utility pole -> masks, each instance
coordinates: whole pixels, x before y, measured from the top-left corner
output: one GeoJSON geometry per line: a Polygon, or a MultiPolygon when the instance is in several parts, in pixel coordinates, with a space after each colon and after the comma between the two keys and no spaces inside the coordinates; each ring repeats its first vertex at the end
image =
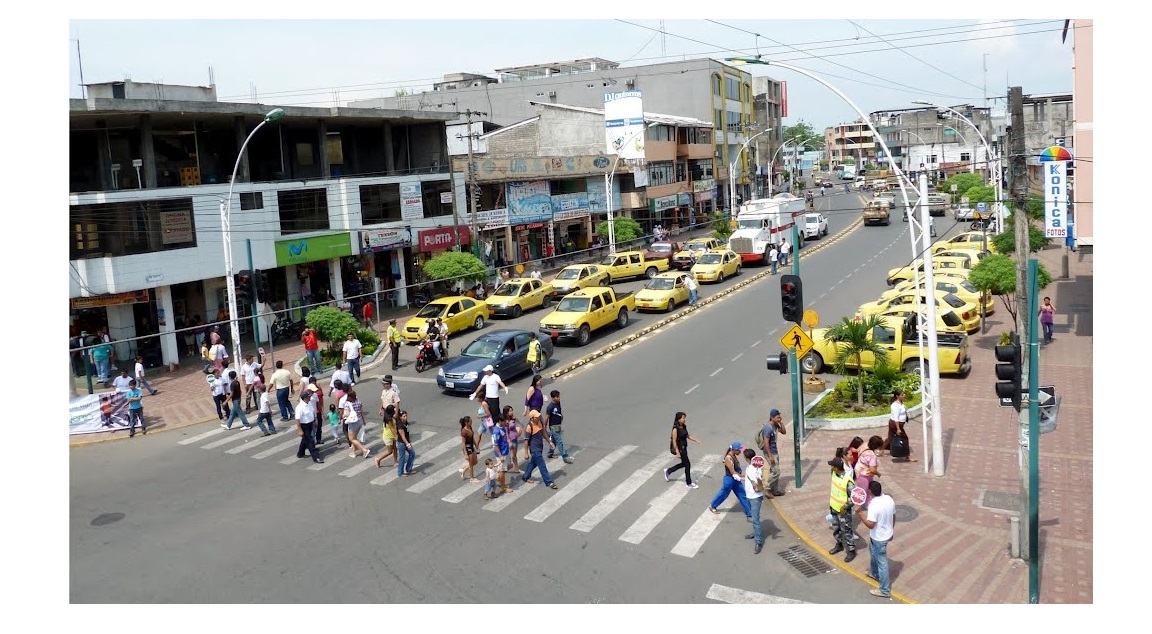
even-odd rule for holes
{"type": "MultiPolygon", "coordinates": [[[[477,198],[476,172],[473,159],[473,138],[480,136],[473,133],[471,126],[473,116],[487,116],[486,112],[473,111],[469,109],[462,113],[458,113],[466,116],[467,122],[468,151],[467,160],[467,183],[468,197],[471,220],[471,227],[470,234],[473,253],[480,258],[477,215],[478,197],[477,198]]],[[[455,236],[456,249],[460,251],[459,225],[454,204],[455,236]]]]}
{"type": "MultiPolygon", "coordinates": [[[[1029,301],[1027,269],[1029,256],[1029,224],[1025,208],[1028,190],[1025,129],[1023,117],[1023,96],[1021,87],[1010,87],[1008,93],[1008,100],[1011,125],[1008,131],[1009,142],[1010,194],[1013,201],[1013,215],[1015,239],[1016,279],[1015,297],[1017,305],[1016,328],[1021,343],[1031,341],[1028,331],[1029,319],[1032,309],[1029,301]]],[[[1020,475],[1020,557],[1027,560],[1031,549],[1029,541],[1030,530],[1028,462],[1024,446],[1020,446],[1018,456],[1020,475]]],[[[1019,438],[1023,438],[1029,421],[1028,412],[1022,409],[1018,415],[1019,438]]],[[[1033,370],[1030,366],[1030,355],[1025,355],[1021,383],[1026,385],[1033,370]]],[[[1039,438],[1028,437],[1030,443],[1038,442],[1039,438]]]]}

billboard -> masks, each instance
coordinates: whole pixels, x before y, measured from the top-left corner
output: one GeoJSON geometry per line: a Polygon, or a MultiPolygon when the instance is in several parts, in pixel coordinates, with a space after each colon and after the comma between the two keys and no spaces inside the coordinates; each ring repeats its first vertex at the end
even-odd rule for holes
{"type": "Polygon", "coordinates": [[[606,140],[606,153],[618,155],[621,159],[644,159],[644,121],[641,92],[637,90],[626,91],[609,93],[604,94],[604,109],[606,140]]]}
{"type": "Polygon", "coordinates": [[[401,218],[404,220],[411,220],[423,218],[422,187],[420,181],[404,183],[399,184],[401,203],[401,218]]]}
{"type": "Polygon", "coordinates": [[[518,225],[536,222],[544,222],[552,219],[552,202],[549,181],[515,181],[507,183],[507,201],[508,217],[510,225],[518,225]]]}
{"type": "Polygon", "coordinates": [[[1045,236],[1049,238],[1066,238],[1068,234],[1067,212],[1068,208],[1068,188],[1067,165],[1072,159],[1072,155],[1066,148],[1059,146],[1052,146],[1045,149],[1040,156],[1040,162],[1043,178],[1045,213],[1045,236]]]}

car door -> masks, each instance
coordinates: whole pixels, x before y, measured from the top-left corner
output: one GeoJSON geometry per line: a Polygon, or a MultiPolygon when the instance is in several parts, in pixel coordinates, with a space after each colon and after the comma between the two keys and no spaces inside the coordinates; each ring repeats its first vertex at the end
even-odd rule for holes
{"type": "Polygon", "coordinates": [[[603,294],[596,295],[598,296],[593,297],[590,306],[590,327],[594,329],[602,326],[604,322],[605,310],[604,312],[603,294]]]}
{"type": "MultiPolygon", "coordinates": [[[[883,325],[878,325],[873,328],[872,335],[873,342],[876,343],[888,353],[889,364],[894,359],[898,361],[896,343],[896,333],[894,329],[883,325]]],[[[876,359],[875,353],[871,352],[863,352],[861,356],[862,367],[871,368],[875,367],[876,359]]]]}
{"type": "Polygon", "coordinates": [[[641,254],[636,253],[628,256],[629,265],[628,268],[628,276],[637,276],[642,273],[641,266],[641,254]]]}
{"type": "Polygon", "coordinates": [[[684,302],[688,300],[688,292],[685,283],[685,275],[680,275],[676,278],[672,295],[676,303],[684,302]]]}
{"type": "Polygon", "coordinates": [[[462,308],[460,302],[456,301],[451,304],[445,314],[444,320],[448,327],[449,334],[457,332],[463,329],[465,323],[466,315],[462,315],[462,308]]]}
{"type": "Polygon", "coordinates": [[[513,370],[511,376],[515,376],[523,372],[530,371],[530,365],[527,361],[527,354],[529,343],[534,337],[533,333],[523,332],[515,335],[514,339],[515,347],[512,357],[513,370]]]}
{"type": "Polygon", "coordinates": [[[590,267],[585,267],[581,269],[575,288],[583,288],[589,286],[590,267]]]}
{"type": "Polygon", "coordinates": [[[470,327],[473,323],[477,314],[480,312],[479,307],[479,303],[471,299],[461,299],[462,306],[463,320],[462,330],[464,328],[470,327]]]}
{"type": "Polygon", "coordinates": [[[521,305],[525,310],[542,304],[542,283],[538,280],[532,280],[522,286],[521,291],[522,300],[521,305]]]}

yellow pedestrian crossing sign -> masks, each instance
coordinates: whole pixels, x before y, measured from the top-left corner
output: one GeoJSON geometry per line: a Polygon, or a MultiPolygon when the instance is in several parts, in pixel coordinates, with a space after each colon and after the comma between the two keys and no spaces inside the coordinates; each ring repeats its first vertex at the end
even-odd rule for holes
{"type": "Polygon", "coordinates": [[[779,340],[785,350],[795,347],[797,358],[802,358],[813,346],[813,341],[798,325],[794,324],[790,330],[779,340]]]}

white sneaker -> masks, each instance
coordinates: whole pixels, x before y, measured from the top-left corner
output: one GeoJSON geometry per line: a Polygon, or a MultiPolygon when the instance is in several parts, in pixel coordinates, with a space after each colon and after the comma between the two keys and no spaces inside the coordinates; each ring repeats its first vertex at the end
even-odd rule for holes
{"type": "Polygon", "coordinates": [[[369,449],[365,449],[365,451],[363,455],[363,458],[367,459],[369,456],[371,452],[371,450],[369,449]]]}
{"type": "Polygon", "coordinates": [[[664,469],[663,473],[664,475],[664,479],[667,481],[665,482],[670,481],[668,469],[664,469]]]}
{"type": "Polygon", "coordinates": [[[686,486],[691,489],[697,489],[699,488],[697,484],[695,483],[691,483],[693,484],[687,484],[686,486]]]}
{"type": "Polygon", "coordinates": [[[228,425],[221,423],[220,426],[223,429],[229,429],[228,425]]]}

